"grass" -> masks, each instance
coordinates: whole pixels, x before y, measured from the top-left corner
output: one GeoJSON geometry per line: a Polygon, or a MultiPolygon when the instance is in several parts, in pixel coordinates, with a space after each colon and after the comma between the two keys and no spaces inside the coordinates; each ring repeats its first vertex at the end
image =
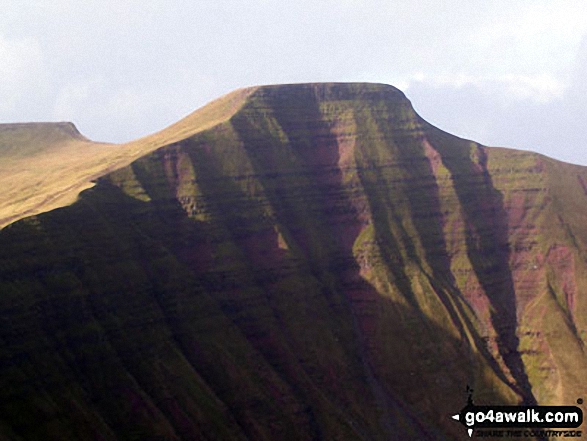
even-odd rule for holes
{"type": "Polygon", "coordinates": [[[0,380],[0,424],[38,439],[47,426],[69,439],[76,439],[75,428],[105,427],[132,439],[150,432],[172,439],[183,430],[197,438],[193,421],[206,433],[225,431],[224,438],[284,439],[356,439],[366,432],[370,438],[447,439],[464,434],[446,415],[464,406],[466,384],[474,386],[477,405],[517,403],[525,374],[537,401],[552,399],[570,405],[573,393],[585,391],[580,376],[586,370],[584,351],[587,274],[585,263],[585,170],[530,153],[486,148],[438,131],[421,120],[398,90],[378,85],[309,84],[244,89],[225,96],[163,131],[124,145],[96,144],[82,137],[70,124],[0,126],[4,212],[3,222],[73,202],[92,179],[102,177],[73,204],[14,223],[0,232],[0,380]],[[506,355],[519,352],[523,365],[505,361],[506,355]],[[68,420],[68,402],[77,405],[68,420]],[[433,174],[430,157],[438,160],[433,174]]]}
{"type": "Polygon", "coordinates": [[[0,124],[0,201],[0,228],[22,218],[71,204],[76,200],[80,192],[93,186],[93,181],[101,176],[125,166],[142,156],[163,146],[177,142],[229,119],[243,104],[249,94],[253,92],[254,88],[238,90],[218,99],[189,115],[180,121],[161,131],[125,144],[109,144],[90,141],[81,135],[71,123],[0,124]]]}

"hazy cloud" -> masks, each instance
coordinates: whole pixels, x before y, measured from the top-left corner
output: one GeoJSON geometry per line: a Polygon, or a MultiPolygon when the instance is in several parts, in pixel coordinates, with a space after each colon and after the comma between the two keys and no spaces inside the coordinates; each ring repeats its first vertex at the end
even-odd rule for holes
{"type": "Polygon", "coordinates": [[[212,99],[236,88],[259,84],[316,81],[369,81],[393,84],[405,90],[423,117],[463,136],[480,137],[480,142],[536,149],[537,144],[550,155],[585,163],[577,148],[553,146],[566,138],[568,145],[579,145],[586,136],[573,111],[584,110],[587,92],[584,85],[587,20],[582,0],[531,0],[480,2],[409,0],[391,2],[375,0],[326,0],[319,2],[282,2],[275,0],[235,1],[91,0],[84,2],[69,0],[4,0],[0,24],[0,120],[72,119],[89,138],[108,141],[122,141],[159,130],[212,99]]]}
{"type": "Polygon", "coordinates": [[[38,95],[44,91],[44,80],[43,61],[40,49],[36,40],[32,38],[14,39],[8,39],[0,35],[0,113],[5,114],[27,111],[23,101],[32,94],[38,95]]]}
{"type": "Polygon", "coordinates": [[[564,77],[566,81],[548,76],[524,78],[511,77],[490,79],[481,77],[465,78],[452,77],[445,80],[421,78],[410,82],[406,90],[420,114],[431,122],[452,133],[490,145],[505,146],[532,150],[567,161],[587,165],[587,158],[584,153],[587,137],[587,126],[584,121],[587,110],[587,86],[584,80],[587,75],[587,38],[583,37],[571,66],[564,77]]]}

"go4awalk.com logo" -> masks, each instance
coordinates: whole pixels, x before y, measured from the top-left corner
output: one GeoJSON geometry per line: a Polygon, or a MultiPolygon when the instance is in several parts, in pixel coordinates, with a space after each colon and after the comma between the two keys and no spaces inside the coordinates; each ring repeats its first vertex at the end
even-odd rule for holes
{"type": "MultiPolygon", "coordinates": [[[[578,429],[583,421],[582,409],[576,406],[477,406],[473,404],[471,389],[467,388],[469,393],[468,404],[457,414],[451,417],[465,426],[470,437],[474,436],[509,437],[536,437],[540,438],[561,437],[582,437],[582,432],[578,429]]],[[[576,402],[581,405],[584,401],[580,399],[576,402]]]]}

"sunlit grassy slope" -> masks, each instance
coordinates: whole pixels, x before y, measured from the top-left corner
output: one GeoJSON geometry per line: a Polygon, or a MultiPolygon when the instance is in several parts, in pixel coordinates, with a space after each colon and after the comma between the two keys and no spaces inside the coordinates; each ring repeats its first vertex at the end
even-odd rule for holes
{"type": "Polygon", "coordinates": [[[81,135],[72,123],[32,123],[0,124],[0,228],[23,217],[39,213],[70,204],[75,201],[80,191],[93,186],[92,181],[108,172],[127,165],[134,160],[160,147],[188,137],[228,119],[241,105],[253,89],[243,89],[231,93],[198,110],[165,130],[125,144],[118,145],[93,142],[81,135]]]}

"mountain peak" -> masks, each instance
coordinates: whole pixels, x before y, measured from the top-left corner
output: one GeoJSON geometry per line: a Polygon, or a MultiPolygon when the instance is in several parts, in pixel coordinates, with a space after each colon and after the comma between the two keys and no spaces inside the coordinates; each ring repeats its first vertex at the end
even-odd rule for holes
{"type": "Polygon", "coordinates": [[[381,99],[406,100],[405,95],[398,89],[390,85],[379,83],[353,82],[348,83],[340,82],[325,82],[321,83],[301,83],[281,84],[257,86],[254,89],[253,97],[261,95],[265,96],[274,95],[281,95],[313,93],[320,101],[368,99],[381,99]]]}
{"type": "Polygon", "coordinates": [[[264,85],[247,87],[235,90],[212,101],[173,124],[160,131],[131,142],[129,144],[144,149],[146,145],[151,150],[167,144],[178,142],[221,123],[231,119],[242,110],[269,106],[273,108],[304,107],[311,103],[335,101],[385,101],[391,103],[402,103],[412,105],[400,89],[385,84],[360,82],[354,83],[330,82],[319,83],[297,83],[264,85]]]}
{"type": "Polygon", "coordinates": [[[90,141],[83,136],[72,122],[29,122],[25,123],[14,123],[0,124],[0,157],[27,156],[36,154],[56,144],[61,144],[72,141],[90,141]]]}

